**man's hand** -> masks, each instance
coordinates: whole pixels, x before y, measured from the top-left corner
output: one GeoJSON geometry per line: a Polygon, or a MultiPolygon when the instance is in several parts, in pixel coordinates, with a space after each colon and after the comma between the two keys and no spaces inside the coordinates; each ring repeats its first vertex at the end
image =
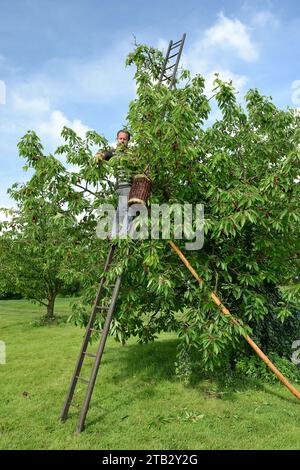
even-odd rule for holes
{"type": "Polygon", "coordinates": [[[99,163],[103,161],[105,156],[104,152],[98,152],[94,155],[96,156],[94,157],[97,163],[99,163]]]}
{"type": "Polygon", "coordinates": [[[104,161],[109,161],[114,155],[115,151],[116,150],[112,148],[106,151],[98,151],[95,155],[95,159],[98,164],[103,162],[104,161]]]}

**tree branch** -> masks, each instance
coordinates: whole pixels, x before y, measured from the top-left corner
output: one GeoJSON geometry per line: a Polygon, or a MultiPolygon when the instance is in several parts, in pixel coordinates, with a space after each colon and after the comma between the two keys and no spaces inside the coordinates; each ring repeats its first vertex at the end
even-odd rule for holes
{"type": "Polygon", "coordinates": [[[34,297],[32,297],[32,300],[34,300],[40,304],[46,307],[49,305],[44,302],[34,297]]]}
{"type": "Polygon", "coordinates": [[[84,192],[88,192],[96,197],[97,195],[98,194],[88,189],[86,188],[88,187],[85,188],[81,185],[77,183],[72,183],[76,186],[84,190],[82,191],[84,192]]]}

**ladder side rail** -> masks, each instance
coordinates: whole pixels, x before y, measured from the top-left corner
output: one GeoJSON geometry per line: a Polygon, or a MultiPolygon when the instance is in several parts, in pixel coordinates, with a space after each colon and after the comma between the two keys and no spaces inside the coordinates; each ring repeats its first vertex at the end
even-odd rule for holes
{"type": "MultiPolygon", "coordinates": [[[[81,348],[75,368],[71,381],[65,402],[63,408],[60,419],[63,421],[67,420],[68,413],[74,394],[84,359],[85,355],[91,335],[91,329],[94,323],[96,316],[98,312],[98,306],[102,291],[103,286],[105,279],[103,275],[102,275],[99,286],[94,306],[92,312],[90,316],[89,322],[86,328],[86,332],[83,340],[81,348]]],[[[113,244],[110,248],[106,261],[104,271],[107,272],[110,264],[115,247],[113,244]]]]}
{"type": "Polygon", "coordinates": [[[119,293],[122,279],[122,273],[117,278],[114,290],[112,295],[112,299],[106,319],[96,357],[91,373],[88,386],[86,393],[79,420],[77,428],[77,432],[81,432],[84,428],[84,424],[89,407],[91,398],[96,380],[101,362],[104,350],[112,319],[119,293]]]}
{"type": "Polygon", "coordinates": [[[176,76],[178,68],[179,63],[184,45],[185,40],[186,36],[186,33],[184,33],[182,38],[181,41],[180,47],[178,53],[175,66],[172,77],[170,87],[168,88],[172,89],[175,85],[176,80],[176,76]]]}
{"type": "Polygon", "coordinates": [[[182,40],[183,39],[179,40],[172,44],[172,48],[174,48],[180,45],[180,44],[182,40]]]}
{"type": "Polygon", "coordinates": [[[161,74],[159,80],[159,84],[162,81],[165,70],[169,57],[169,56],[173,42],[172,39],[169,43],[168,49],[166,54],[162,68],[161,74]]]}

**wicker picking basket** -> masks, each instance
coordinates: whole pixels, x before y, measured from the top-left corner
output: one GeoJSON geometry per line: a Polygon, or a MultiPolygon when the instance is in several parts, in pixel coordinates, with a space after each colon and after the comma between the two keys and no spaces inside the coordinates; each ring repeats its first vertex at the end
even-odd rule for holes
{"type": "Polygon", "coordinates": [[[147,176],[143,174],[139,174],[139,175],[134,176],[132,186],[129,195],[128,201],[128,205],[137,204],[141,204],[146,205],[147,202],[150,196],[151,190],[151,181],[147,176]]]}

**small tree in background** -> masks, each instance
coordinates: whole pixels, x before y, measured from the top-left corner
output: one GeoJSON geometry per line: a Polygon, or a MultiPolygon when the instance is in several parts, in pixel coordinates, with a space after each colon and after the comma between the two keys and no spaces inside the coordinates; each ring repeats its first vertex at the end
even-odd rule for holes
{"type": "Polygon", "coordinates": [[[85,211],[90,209],[89,202],[85,201],[78,177],[72,178],[60,161],[51,155],[43,156],[43,148],[38,138],[34,132],[28,132],[23,138],[19,145],[20,156],[26,158],[27,164],[25,170],[31,169],[34,173],[26,184],[14,184],[9,191],[11,198],[16,201],[17,206],[15,210],[10,211],[10,220],[1,224],[2,234],[0,238],[0,276],[2,284],[2,290],[9,290],[20,293],[25,298],[30,299],[46,307],[45,320],[52,321],[55,317],[54,303],[58,294],[77,284],[84,286],[89,276],[94,276],[99,262],[97,252],[98,239],[91,235],[91,227],[95,228],[96,224],[92,217],[85,216],[85,211]]]}

